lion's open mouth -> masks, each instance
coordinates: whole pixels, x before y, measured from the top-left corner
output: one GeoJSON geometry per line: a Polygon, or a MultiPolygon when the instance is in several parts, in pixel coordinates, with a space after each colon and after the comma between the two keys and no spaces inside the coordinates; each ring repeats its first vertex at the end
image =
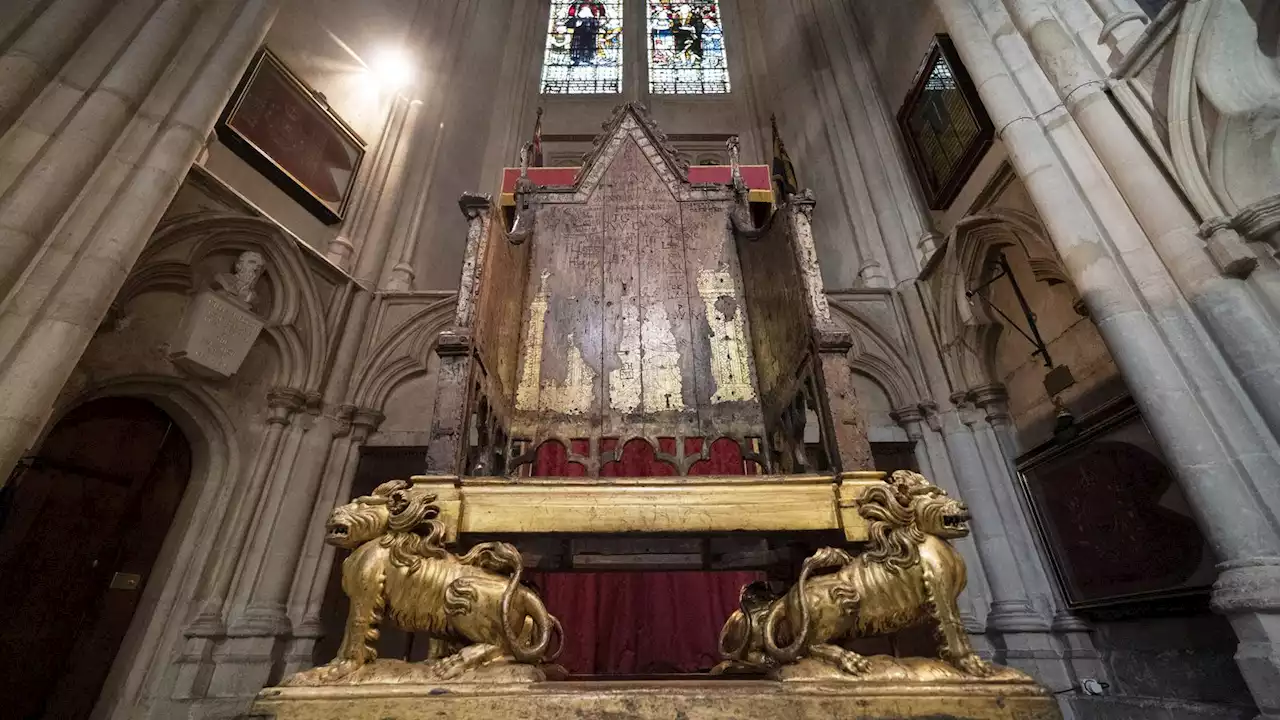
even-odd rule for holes
{"type": "Polygon", "coordinates": [[[957,529],[964,529],[971,517],[967,512],[960,514],[951,514],[943,516],[943,525],[948,528],[957,529]]]}
{"type": "Polygon", "coordinates": [[[327,536],[332,539],[344,539],[348,537],[350,533],[350,529],[348,525],[340,523],[332,523],[327,526],[327,536]]]}

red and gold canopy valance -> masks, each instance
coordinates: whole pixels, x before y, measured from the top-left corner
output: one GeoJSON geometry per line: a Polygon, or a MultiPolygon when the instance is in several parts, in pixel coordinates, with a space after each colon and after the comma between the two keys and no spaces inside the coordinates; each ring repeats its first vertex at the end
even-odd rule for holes
{"type": "MultiPolygon", "coordinates": [[[[749,202],[772,203],[774,199],[769,165],[742,165],[741,170],[743,178],[749,189],[749,202]]],[[[536,184],[542,186],[569,186],[574,185],[581,167],[536,167],[529,169],[529,177],[536,184]]],[[[713,166],[689,166],[687,178],[691,184],[717,184],[728,185],[731,181],[731,165],[713,166]]],[[[504,206],[514,205],[514,190],[520,175],[520,168],[504,168],[501,202],[504,206]]]]}

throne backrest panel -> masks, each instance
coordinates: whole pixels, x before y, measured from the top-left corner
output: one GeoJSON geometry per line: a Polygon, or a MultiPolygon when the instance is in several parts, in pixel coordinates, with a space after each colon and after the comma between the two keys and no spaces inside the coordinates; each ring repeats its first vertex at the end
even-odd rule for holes
{"type": "Polygon", "coordinates": [[[762,428],[739,265],[728,217],[731,200],[680,201],[655,165],[656,153],[628,135],[615,148],[602,175],[583,202],[549,204],[539,207],[526,290],[527,303],[511,435],[537,441],[549,437],[759,437],[762,428]]]}

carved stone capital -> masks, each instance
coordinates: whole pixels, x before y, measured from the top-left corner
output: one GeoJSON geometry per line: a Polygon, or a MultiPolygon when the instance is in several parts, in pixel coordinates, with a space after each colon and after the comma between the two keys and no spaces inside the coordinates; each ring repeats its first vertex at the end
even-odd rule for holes
{"type": "Polygon", "coordinates": [[[463,356],[469,353],[471,349],[471,336],[468,331],[458,328],[453,328],[440,333],[436,343],[436,352],[440,357],[463,356]]]}
{"type": "Polygon", "coordinates": [[[458,201],[458,204],[461,211],[468,220],[474,220],[488,213],[492,202],[492,196],[486,193],[472,193],[468,192],[462,194],[458,201]]]}
{"type": "Polygon", "coordinates": [[[1219,565],[1220,574],[1212,589],[1211,602],[1214,611],[1229,615],[1252,612],[1280,612],[1280,558],[1262,557],[1226,562],[1219,565]]]}
{"type": "Polygon", "coordinates": [[[1239,233],[1226,218],[1216,218],[1202,224],[1199,235],[1205,240],[1206,250],[1215,264],[1224,275],[1240,279],[1247,278],[1258,265],[1258,259],[1239,233]]]}
{"type": "Polygon", "coordinates": [[[352,420],[353,429],[352,431],[353,439],[358,442],[364,442],[370,435],[374,433],[385,419],[385,415],[377,410],[365,408],[356,408],[352,420]]]}
{"type": "Polygon", "coordinates": [[[817,202],[811,189],[805,188],[795,193],[788,196],[787,201],[795,210],[798,216],[804,217],[806,221],[811,220],[817,202]]]}
{"type": "Polygon", "coordinates": [[[942,420],[938,412],[938,407],[936,403],[930,402],[921,402],[919,407],[923,414],[925,421],[933,432],[942,432],[942,420]]]}
{"type": "Polygon", "coordinates": [[[819,353],[846,354],[853,348],[853,339],[850,332],[834,328],[819,328],[815,334],[819,353]]]}
{"type": "Polygon", "coordinates": [[[333,430],[333,436],[336,438],[344,437],[351,433],[353,418],[358,407],[350,404],[343,404],[338,406],[334,409],[333,416],[335,423],[333,430]]]}
{"type": "Polygon", "coordinates": [[[306,407],[309,399],[309,394],[300,390],[289,388],[273,388],[267,394],[269,412],[268,423],[287,425],[295,413],[306,407]]]}
{"type": "Polygon", "coordinates": [[[919,405],[908,405],[891,411],[890,416],[893,420],[901,425],[921,423],[924,419],[924,414],[919,405]]]}
{"type": "Polygon", "coordinates": [[[956,408],[960,422],[972,428],[974,425],[985,424],[987,421],[986,417],[987,413],[979,408],[973,401],[972,391],[963,391],[952,394],[949,399],[956,408]]]}
{"type": "Polygon", "coordinates": [[[1008,398],[1008,393],[1005,387],[1001,384],[991,384],[978,387],[969,391],[968,396],[971,401],[977,406],[984,409],[988,409],[994,406],[1007,404],[1008,398]]]}
{"type": "Polygon", "coordinates": [[[1258,201],[1238,211],[1231,221],[1231,226],[1242,234],[1250,241],[1267,241],[1275,244],[1280,241],[1276,236],[1280,228],[1280,195],[1275,195],[1258,201]]]}

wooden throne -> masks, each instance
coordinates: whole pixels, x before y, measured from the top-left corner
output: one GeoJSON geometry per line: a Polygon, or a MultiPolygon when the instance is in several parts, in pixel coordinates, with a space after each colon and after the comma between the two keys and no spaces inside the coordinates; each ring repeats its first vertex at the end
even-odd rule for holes
{"type": "Polygon", "coordinates": [[[469,194],[460,201],[469,229],[455,322],[437,344],[440,366],[426,475],[414,480],[438,486],[452,533],[681,533],[842,531],[848,540],[864,539],[863,521],[849,509],[860,488],[877,479],[846,360],[851,338],[832,325],[809,226],[814,200],[806,194],[781,199],[775,213],[768,168],[739,165],[735,145],[732,166],[690,168],[681,161],[641,105],[623,105],[608,120],[580,168],[509,168],[500,201],[469,194]],[[663,472],[620,478],[619,462],[641,442],[663,472]],[[706,475],[709,461],[723,468],[726,455],[737,472],[706,475]]]}

